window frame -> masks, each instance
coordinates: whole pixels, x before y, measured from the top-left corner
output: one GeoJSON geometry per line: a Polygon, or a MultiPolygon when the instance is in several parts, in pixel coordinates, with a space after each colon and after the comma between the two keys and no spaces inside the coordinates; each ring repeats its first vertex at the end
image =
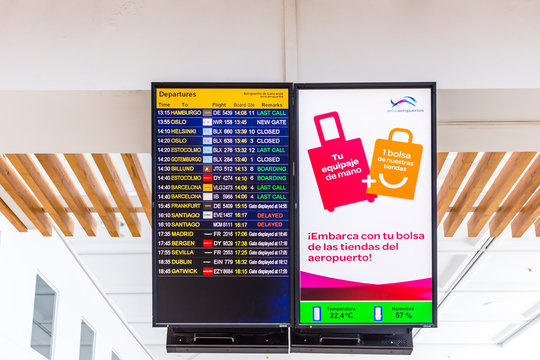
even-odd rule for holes
{"type": "Polygon", "coordinates": [[[111,360],[121,360],[122,358],[123,357],[119,356],[117,351],[113,348],[111,351],[111,360]],[[113,356],[116,356],[116,359],[113,358],[113,356]]]}
{"type": "Polygon", "coordinates": [[[32,305],[32,319],[30,335],[30,348],[40,355],[46,359],[51,360],[55,358],[56,342],[56,336],[55,336],[58,319],[59,305],[60,292],[57,287],[55,287],[49,279],[44,275],[42,271],[38,270],[35,273],[33,287],[33,293],[34,295],[32,305]],[[36,289],[38,280],[38,276],[54,293],[54,298],[53,311],[51,332],[50,351],[50,357],[48,358],[43,355],[32,346],[32,330],[35,319],[35,315],[36,297],[37,294],[36,289]]]}
{"type": "Polygon", "coordinates": [[[93,334],[92,343],[92,355],[91,360],[95,360],[96,341],[97,333],[96,329],[92,326],[84,316],[81,316],[80,336],[79,339],[79,355],[78,359],[80,360],[81,350],[81,343],[82,329],[82,325],[83,323],[91,330],[93,334]]]}

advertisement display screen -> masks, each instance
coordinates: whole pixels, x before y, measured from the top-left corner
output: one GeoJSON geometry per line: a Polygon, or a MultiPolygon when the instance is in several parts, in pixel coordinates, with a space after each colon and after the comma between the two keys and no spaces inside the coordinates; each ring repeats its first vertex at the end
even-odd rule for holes
{"type": "Polygon", "coordinates": [[[291,284],[289,276],[291,269],[291,250],[289,230],[293,219],[291,215],[291,161],[289,141],[291,124],[291,84],[216,84],[154,83],[152,87],[153,120],[153,325],[243,325],[262,324],[281,326],[291,321],[291,284]]]}
{"type": "Polygon", "coordinates": [[[296,322],[298,326],[373,325],[434,326],[436,322],[435,261],[435,184],[434,169],[435,160],[434,127],[435,85],[431,83],[403,84],[297,85],[298,161],[299,209],[297,295],[296,322]]]}

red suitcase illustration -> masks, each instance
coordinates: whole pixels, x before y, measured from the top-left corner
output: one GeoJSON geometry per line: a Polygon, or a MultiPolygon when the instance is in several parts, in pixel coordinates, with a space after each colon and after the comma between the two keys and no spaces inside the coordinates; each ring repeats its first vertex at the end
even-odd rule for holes
{"type": "Polygon", "coordinates": [[[373,202],[377,195],[366,193],[368,177],[370,170],[360,137],[346,141],[339,116],[336,111],[314,116],[316,129],[321,143],[321,147],[309,149],[308,152],[324,208],[332,213],[336,207],[350,204],[366,200],[373,202]],[[321,120],[333,117],[340,137],[326,141],[321,126],[321,120]]]}

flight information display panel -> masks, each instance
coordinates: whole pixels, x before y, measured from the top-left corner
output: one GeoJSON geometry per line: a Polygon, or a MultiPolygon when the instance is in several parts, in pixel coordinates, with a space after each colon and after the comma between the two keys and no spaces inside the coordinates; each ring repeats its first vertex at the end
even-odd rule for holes
{"type": "Polygon", "coordinates": [[[289,231],[291,219],[290,112],[291,87],[287,84],[172,84],[154,83],[152,87],[153,103],[153,272],[154,276],[153,307],[155,325],[244,325],[257,324],[282,325],[290,323],[290,266],[291,252],[289,231]]]}

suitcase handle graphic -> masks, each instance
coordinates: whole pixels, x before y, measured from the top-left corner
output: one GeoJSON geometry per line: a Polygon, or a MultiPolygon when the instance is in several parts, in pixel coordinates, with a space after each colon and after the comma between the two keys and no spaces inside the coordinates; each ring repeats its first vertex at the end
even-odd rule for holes
{"type": "Polygon", "coordinates": [[[402,128],[395,128],[391,130],[389,134],[389,140],[392,141],[393,141],[393,136],[395,132],[400,132],[408,134],[408,143],[412,143],[413,134],[412,133],[410,130],[402,128]]]}
{"type": "MultiPolygon", "coordinates": [[[[321,146],[327,141],[324,136],[320,121],[329,118],[333,118],[335,122],[338,132],[340,140],[345,141],[345,138],[340,119],[338,113],[334,111],[335,112],[331,112],[315,116],[314,118],[316,129],[320,140],[321,146]]],[[[412,133],[411,136],[412,139],[412,133]]],[[[335,139],[330,139],[333,140],[335,139]]]]}

